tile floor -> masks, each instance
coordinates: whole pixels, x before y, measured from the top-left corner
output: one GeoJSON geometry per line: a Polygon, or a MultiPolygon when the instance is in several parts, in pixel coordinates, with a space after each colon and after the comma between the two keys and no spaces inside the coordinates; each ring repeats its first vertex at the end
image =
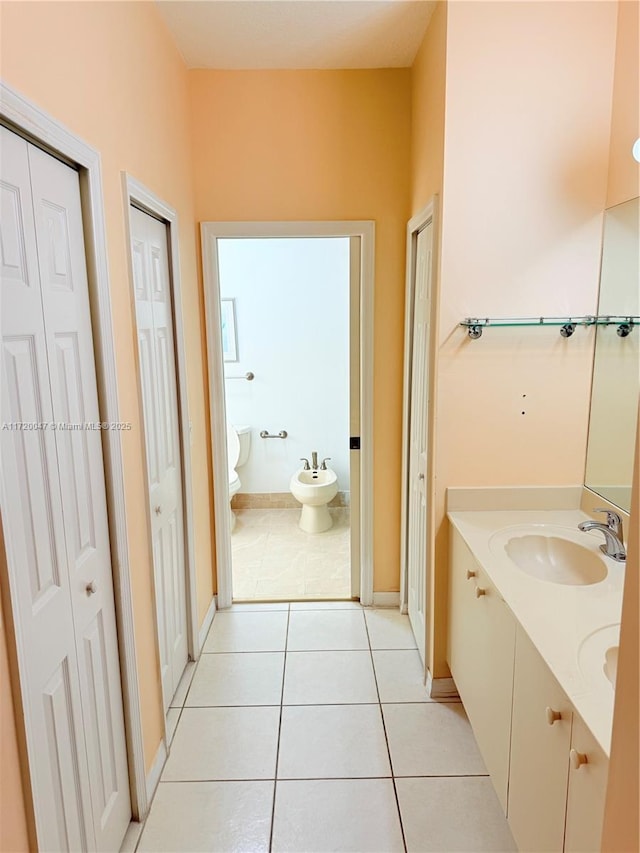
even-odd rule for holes
{"type": "Polygon", "coordinates": [[[479,853],[516,850],[460,703],[431,701],[424,690],[419,657],[407,618],[393,610],[365,609],[352,602],[243,604],[216,615],[200,661],[187,670],[170,713],[171,751],[137,849],[141,851],[226,851],[307,853],[333,851],[419,851],[479,853]]]}
{"type": "Polygon", "coordinates": [[[308,534],[299,529],[298,523],[300,516],[300,509],[251,509],[235,510],[236,524],[231,538],[232,552],[234,598],[243,600],[264,599],[289,599],[305,597],[336,598],[349,598],[351,594],[350,561],[350,511],[348,507],[329,508],[334,522],[332,529],[320,534],[308,534]]]}

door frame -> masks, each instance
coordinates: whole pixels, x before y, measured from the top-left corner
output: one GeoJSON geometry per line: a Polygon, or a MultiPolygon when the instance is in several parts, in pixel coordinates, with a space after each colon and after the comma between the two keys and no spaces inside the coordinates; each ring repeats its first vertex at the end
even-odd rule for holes
{"type": "MultiPolygon", "coordinates": [[[[132,315],[135,321],[136,314],[133,260],[131,249],[131,232],[130,209],[131,205],[161,221],[168,230],[168,252],[172,314],[174,337],[174,357],[176,373],[177,401],[177,413],[180,435],[181,486],[184,526],[185,596],[188,649],[188,659],[197,661],[201,648],[199,634],[195,558],[195,543],[191,453],[190,447],[191,431],[188,397],[186,350],[179,255],[179,229],[177,212],[147,187],[128,173],[122,171],[122,183],[125,206],[124,214],[126,233],[128,237],[128,261],[132,315]]],[[[145,514],[150,548],[151,544],[151,520],[148,484],[149,480],[146,453],[143,460],[147,501],[145,514]]],[[[137,398],[142,400],[142,388],[138,348],[135,349],[137,398]]],[[[154,614],[157,648],[159,653],[159,633],[157,617],[157,599],[154,580],[154,614]]],[[[165,718],[165,741],[167,736],[165,718]]]]}
{"type": "Polygon", "coordinates": [[[232,605],[232,565],[231,536],[228,522],[229,506],[226,440],[226,419],[224,377],[220,323],[220,292],[217,241],[221,238],[267,238],[360,237],[360,396],[360,601],[365,607],[373,604],[373,364],[375,222],[371,221],[291,221],[265,222],[251,221],[247,222],[201,222],[202,253],[206,316],[214,496],[214,512],[216,536],[217,588],[218,607],[224,609],[232,605]]]}
{"type": "MultiPolygon", "coordinates": [[[[434,505],[435,485],[433,462],[435,455],[435,424],[434,403],[436,395],[436,371],[438,347],[438,314],[439,292],[438,267],[439,251],[439,195],[433,195],[426,206],[410,219],[407,226],[406,274],[405,295],[405,321],[402,450],[401,511],[401,573],[400,609],[402,613],[408,613],[408,544],[407,527],[408,523],[410,431],[414,304],[418,233],[431,223],[433,228],[432,241],[431,296],[429,331],[429,375],[428,394],[429,408],[427,420],[427,472],[425,485],[427,500],[427,558],[425,592],[428,596],[431,588],[435,542],[434,531],[435,509],[434,505]]],[[[425,657],[428,661],[429,638],[430,630],[429,607],[425,606],[426,629],[425,648],[425,657]]]]}
{"type": "MultiPolygon", "coordinates": [[[[100,154],[63,125],[6,84],[0,80],[0,123],[79,171],[81,201],[100,418],[107,422],[120,422],[115,347],[113,326],[100,154]]],[[[132,568],[129,562],[127,521],[121,431],[107,430],[101,432],[102,440],[118,642],[128,761],[132,817],[142,821],[148,812],[151,797],[147,785],[139,685],[139,672],[135,643],[135,624],[132,588],[132,568]]],[[[29,821],[29,831],[35,839],[38,803],[33,800],[30,782],[29,741],[28,733],[31,723],[21,674],[27,667],[16,617],[19,612],[16,594],[16,569],[9,556],[9,543],[5,542],[7,553],[6,567],[8,594],[4,602],[7,607],[7,622],[12,624],[14,650],[21,695],[15,699],[22,702],[23,726],[18,715],[18,737],[22,754],[23,787],[29,821]]],[[[0,478],[1,504],[8,498],[0,478]]]]}

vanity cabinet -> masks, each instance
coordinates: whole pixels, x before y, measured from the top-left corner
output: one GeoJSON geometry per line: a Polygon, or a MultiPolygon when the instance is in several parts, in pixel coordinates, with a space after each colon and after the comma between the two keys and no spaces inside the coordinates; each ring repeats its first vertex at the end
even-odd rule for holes
{"type": "Polygon", "coordinates": [[[546,663],[457,530],[452,525],[449,588],[448,662],[482,755],[519,850],[528,853],[595,853],[600,850],[608,769],[608,759],[551,672],[546,663]]]}
{"type": "Polygon", "coordinates": [[[563,851],[563,846],[573,707],[522,628],[518,625],[516,639],[508,810],[508,821],[519,850],[534,853],[542,851],[563,851]]]}
{"type": "Polygon", "coordinates": [[[516,623],[512,614],[460,536],[454,533],[451,542],[452,553],[449,604],[448,662],[457,688],[469,717],[477,743],[492,780],[503,809],[506,814],[508,781],[515,632],[516,623]]]}
{"type": "Polygon", "coordinates": [[[605,798],[608,774],[608,759],[578,714],[574,712],[572,731],[566,814],[566,823],[564,853],[589,853],[600,850],[603,826],[605,798]]]}

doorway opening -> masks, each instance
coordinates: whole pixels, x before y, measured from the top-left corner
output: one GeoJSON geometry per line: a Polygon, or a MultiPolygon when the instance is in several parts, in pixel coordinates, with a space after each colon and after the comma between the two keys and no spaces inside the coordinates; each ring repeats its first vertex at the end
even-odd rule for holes
{"type": "Polygon", "coordinates": [[[222,239],[218,242],[221,319],[227,435],[233,587],[233,599],[248,600],[330,597],[338,599],[351,598],[349,400],[349,237],[287,238],[222,239]]]}
{"type": "Polygon", "coordinates": [[[232,601],[372,598],[371,570],[370,357],[362,342],[370,346],[371,284],[373,228],[371,223],[204,223],[203,246],[207,308],[218,570],[218,607],[229,607],[232,601]]]}

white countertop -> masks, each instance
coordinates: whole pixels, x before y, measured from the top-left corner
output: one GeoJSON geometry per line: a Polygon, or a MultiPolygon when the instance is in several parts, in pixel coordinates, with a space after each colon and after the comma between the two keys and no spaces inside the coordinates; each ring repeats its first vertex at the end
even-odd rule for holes
{"type": "Polygon", "coordinates": [[[606,754],[610,754],[614,698],[614,689],[603,673],[604,653],[609,646],[617,644],[618,627],[621,617],[625,563],[618,563],[602,554],[598,548],[605,540],[600,532],[581,533],[576,526],[590,517],[576,509],[544,511],[456,511],[448,513],[449,518],[547,664],[569,699],[606,754]],[[601,557],[608,571],[604,581],[588,585],[570,585],[547,582],[528,575],[515,565],[504,550],[504,542],[510,537],[505,528],[542,524],[558,526],[552,534],[571,539],[591,549],[601,557]]]}

